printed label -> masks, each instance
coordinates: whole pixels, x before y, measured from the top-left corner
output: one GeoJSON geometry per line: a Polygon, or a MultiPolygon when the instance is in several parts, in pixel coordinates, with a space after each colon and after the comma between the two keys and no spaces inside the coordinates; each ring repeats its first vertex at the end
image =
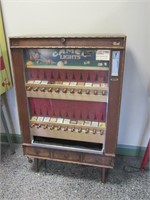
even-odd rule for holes
{"type": "Polygon", "coordinates": [[[63,86],[64,85],[68,86],[69,84],[69,82],[63,82],[63,86]]]}
{"type": "Polygon", "coordinates": [[[26,83],[33,84],[35,82],[32,80],[30,80],[26,83]]]}
{"type": "Polygon", "coordinates": [[[43,121],[44,117],[39,117],[38,116],[37,121],[41,121],[39,122],[43,121]]]}
{"type": "Polygon", "coordinates": [[[41,84],[44,84],[42,85],[47,84],[48,84],[48,81],[42,81],[41,84]]]}
{"type": "Polygon", "coordinates": [[[102,60],[106,61],[110,60],[110,50],[97,50],[96,53],[96,60],[102,60]]]}
{"type": "Polygon", "coordinates": [[[63,123],[63,118],[58,118],[57,121],[57,123],[63,123]]]}
{"type": "Polygon", "coordinates": [[[92,122],[92,126],[97,127],[98,126],[98,122],[92,122]]]}
{"type": "Polygon", "coordinates": [[[102,122],[101,123],[100,121],[99,126],[101,129],[105,129],[106,128],[106,124],[102,122]]]}
{"type": "Polygon", "coordinates": [[[41,82],[41,80],[36,80],[35,79],[34,84],[40,84],[41,82]]]}
{"type": "Polygon", "coordinates": [[[78,120],[78,124],[81,125],[85,124],[84,123],[84,121],[80,120],[78,120]]]}
{"type": "Polygon", "coordinates": [[[50,121],[50,117],[44,117],[44,121],[43,119],[44,122],[49,122],[50,121]]]}
{"type": "Polygon", "coordinates": [[[84,125],[90,126],[91,125],[91,121],[86,121],[85,120],[84,125]]]}
{"type": "Polygon", "coordinates": [[[76,86],[77,84],[77,82],[70,82],[70,86],[76,86]]]}
{"type": "Polygon", "coordinates": [[[85,82],[85,86],[90,87],[92,86],[92,83],[87,82],[86,84],[85,82]]]}
{"type": "Polygon", "coordinates": [[[70,119],[64,119],[64,124],[69,124],[70,123],[70,119]]]}
{"type": "Polygon", "coordinates": [[[98,83],[93,83],[93,87],[99,87],[101,85],[98,83]]]}
{"type": "Polygon", "coordinates": [[[37,117],[35,116],[34,115],[31,119],[31,121],[37,121],[37,117]]]}
{"type": "Polygon", "coordinates": [[[50,122],[56,122],[56,118],[51,118],[50,122]]]}

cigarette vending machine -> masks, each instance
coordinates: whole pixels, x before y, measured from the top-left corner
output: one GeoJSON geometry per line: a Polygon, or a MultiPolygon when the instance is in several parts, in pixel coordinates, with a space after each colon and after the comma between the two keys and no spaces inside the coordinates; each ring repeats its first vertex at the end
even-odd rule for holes
{"type": "Polygon", "coordinates": [[[89,36],[83,36],[50,36],[28,37],[11,37],[10,42],[17,99],[19,115],[23,144],[24,155],[28,157],[34,158],[36,164],[39,159],[52,160],[100,167],[102,172],[102,181],[105,182],[105,177],[106,169],[113,168],[114,164],[118,132],[120,107],[122,87],[124,62],[125,56],[126,35],[111,35],[89,36]]]}

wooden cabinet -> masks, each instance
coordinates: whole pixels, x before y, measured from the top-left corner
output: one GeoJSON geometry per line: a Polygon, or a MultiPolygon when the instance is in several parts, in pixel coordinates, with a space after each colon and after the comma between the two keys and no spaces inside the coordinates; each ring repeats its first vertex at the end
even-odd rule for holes
{"type": "Polygon", "coordinates": [[[105,172],[107,168],[113,168],[115,159],[116,147],[118,132],[120,107],[124,64],[126,39],[125,35],[113,35],[107,36],[103,35],[101,36],[81,36],[21,37],[14,37],[10,38],[10,43],[13,66],[20,123],[23,142],[23,149],[26,156],[38,159],[45,159],[95,166],[102,168],[102,181],[105,181],[105,172]]]}

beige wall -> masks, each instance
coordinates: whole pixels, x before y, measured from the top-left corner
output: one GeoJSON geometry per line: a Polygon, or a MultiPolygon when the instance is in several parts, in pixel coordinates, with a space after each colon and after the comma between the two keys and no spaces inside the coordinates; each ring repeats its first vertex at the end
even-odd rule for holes
{"type": "MultiPolygon", "coordinates": [[[[121,109],[119,134],[118,143],[121,144],[139,146],[146,146],[148,138],[150,134],[150,128],[148,120],[149,100],[147,92],[150,75],[149,57],[150,53],[150,40],[148,40],[150,33],[150,29],[148,21],[150,17],[148,10],[150,10],[150,1],[140,0],[122,0],[118,1],[108,0],[103,1],[99,0],[85,0],[81,1],[77,0],[64,1],[38,0],[2,0],[2,4],[7,36],[21,35],[46,34],[90,34],[113,33],[125,33],[127,36],[127,46],[124,79],[123,91],[121,109]]],[[[9,101],[9,105],[16,133],[20,133],[14,88],[12,90],[8,92],[7,97],[9,101]]]]}

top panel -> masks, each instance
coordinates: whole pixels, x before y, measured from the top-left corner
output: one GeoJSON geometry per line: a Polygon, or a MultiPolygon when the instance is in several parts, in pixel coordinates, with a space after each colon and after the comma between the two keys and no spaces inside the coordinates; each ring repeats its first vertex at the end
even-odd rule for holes
{"type": "Polygon", "coordinates": [[[61,35],[63,36],[45,36],[39,37],[41,36],[21,37],[11,37],[10,40],[10,47],[13,48],[59,48],[76,48],[92,48],[99,47],[97,48],[116,49],[123,49],[125,48],[125,44],[126,36],[124,35],[107,35],[93,36],[95,35],[90,36],[86,35],[82,36],[67,36],[61,35]]]}

